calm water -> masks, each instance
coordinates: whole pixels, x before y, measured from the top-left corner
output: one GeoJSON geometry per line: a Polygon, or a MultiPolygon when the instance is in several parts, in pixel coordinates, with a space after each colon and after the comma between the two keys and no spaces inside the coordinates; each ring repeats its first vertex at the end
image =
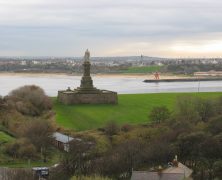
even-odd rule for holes
{"type": "MultiPolygon", "coordinates": [[[[212,81],[200,82],[183,82],[161,83],[143,83],[144,77],[93,77],[94,84],[97,88],[110,90],[115,91],[121,94],[149,93],[170,92],[198,92],[198,86],[200,92],[218,92],[222,91],[222,81],[212,81]]],[[[0,75],[0,95],[4,96],[8,94],[12,90],[24,85],[30,85],[34,84],[40,86],[45,90],[46,94],[52,96],[56,96],[58,90],[68,89],[67,87],[75,88],[79,86],[81,77],[79,76],[57,75],[15,75],[0,75]]]]}

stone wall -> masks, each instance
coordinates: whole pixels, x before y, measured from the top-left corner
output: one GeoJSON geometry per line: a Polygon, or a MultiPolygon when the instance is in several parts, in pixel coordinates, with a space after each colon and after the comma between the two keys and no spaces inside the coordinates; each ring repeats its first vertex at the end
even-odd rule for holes
{"type": "Polygon", "coordinates": [[[108,91],[101,91],[101,93],[77,93],[74,91],[59,91],[58,94],[58,101],[62,103],[67,105],[76,104],[118,104],[118,97],[116,92],[108,91]]]}

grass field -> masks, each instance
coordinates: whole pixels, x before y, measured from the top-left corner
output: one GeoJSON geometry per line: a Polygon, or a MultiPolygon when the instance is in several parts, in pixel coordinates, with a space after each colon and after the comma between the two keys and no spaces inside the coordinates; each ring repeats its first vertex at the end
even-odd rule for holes
{"type": "Polygon", "coordinates": [[[9,142],[13,140],[14,140],[14,138],[2,131],[0,131],[0,144],[9,142]]]}
{"type": "Polygon", "coordinates": [[[149,122],[148,115],[151,109],[156,106],[165,105],[172,110],[175,105],[176,99],[179,96],[187,94],[197,96],[214,98],[222,95],[222,93],[162,93],[160,94],[144,94],[122,95],[118,95],[119,101],[119,105],[75,105],[69,106],[63,105],[59,103],[54,98],[54,109],[56,113],[56,120],[59,125],[65,128],[79,131],[97,128],[99,127],[103,127],[106,122],[113,120],[120,124],[127,124],[125,123],[134,124],[140,124],[149,122]]]}
{"type": "Polygon", "coordinates": [[[163,68],[163,66],[158,66],[154,65],[156,66],[149,66],[135,67],[131,67],[126,70],[122,71],[122,73],[152,73],[158,71],[160,71],[161,68],[163,68]]]}
{"type": "Polygon", "coordinates": [[[56,149],[52,149],[50,153],[50,159],[46,162],[41,161],[43,160],[36,160],[20,159],[14,159],[10,156],[2,152],[0,147],[0,167],[17,168],[22,168],[39,167],[47,167],[52,166],[59,162],[60,156],[61,156],[61,152],[56,149]]]}

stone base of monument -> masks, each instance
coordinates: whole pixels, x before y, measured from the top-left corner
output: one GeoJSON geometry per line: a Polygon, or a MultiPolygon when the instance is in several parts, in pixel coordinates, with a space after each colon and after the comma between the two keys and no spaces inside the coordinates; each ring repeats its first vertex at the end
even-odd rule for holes
{"type": "Polygon", "coordinates": [[[76,90],[72,90],[58,91],[58,101],[62,103],[67,105],[82,104],[118,104],[118,97],[116,92],[109,91],[105,90],[91,89],[87,90],[87,89],[82,90],[84,89],[77,88],[76,90]]]}
{"type": "Polygon", "coordinates": [[[118,97],[116,92],[109,91],[105,90],[101,90],[94,87],[93,85],[93,81],[90,75],[90,69],[91,65],[90,60],[90,53],[87,48],[85,53],[83,67],[83,75],[81,81],[80,87],[76,89],[72,90],[69,88],[67,90],[63,91],[58,91],[58,101],[62,103],[67,105],[78,104],[117,104],[118,102],[118,97]]]}

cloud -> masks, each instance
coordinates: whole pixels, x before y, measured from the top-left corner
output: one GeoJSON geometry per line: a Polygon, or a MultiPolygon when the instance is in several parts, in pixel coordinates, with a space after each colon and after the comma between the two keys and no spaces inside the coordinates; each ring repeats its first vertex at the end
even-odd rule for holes
{"type": "MultiPolygon", "coordinates": [[[[173,55],[173,50],[164,45],[173,42],[191,39],[191,44],[199,41],[195,37],[199,36],[209,42],[209,38],[205,34],[219,34],[222,30],[222,11],[221,13],[222,3],[220,0],[186,0],[182,1],[174,0],[84,0],[79,1],[75,0],[15,0],[0,0],[0,38],[5,42],[0,42],[0,46],[7,52],[13,52],[8,55],[16,55],[18,50],[26,55],[60,55],[77,56],[82,54],[81,48],[87,47],[91,47],[100,55],[107,55],[115,53],[123,55],[132,54],[139,51],[152,55],[168,55],[162,48],[168,49],[169,55],[173,55]],[[140,47],[141,43],[150,44],[159,44],[148,48],[140,47]],[[124,49],[118,46],[126,46],[124,49]],[[117,47],[121,48],[116,51],[117,47]]],[[[217,36],[213,36],[211,40],[216,40],[217,36]]],[[[175,51],[176,56],[179,53],[175,51]]]]}

